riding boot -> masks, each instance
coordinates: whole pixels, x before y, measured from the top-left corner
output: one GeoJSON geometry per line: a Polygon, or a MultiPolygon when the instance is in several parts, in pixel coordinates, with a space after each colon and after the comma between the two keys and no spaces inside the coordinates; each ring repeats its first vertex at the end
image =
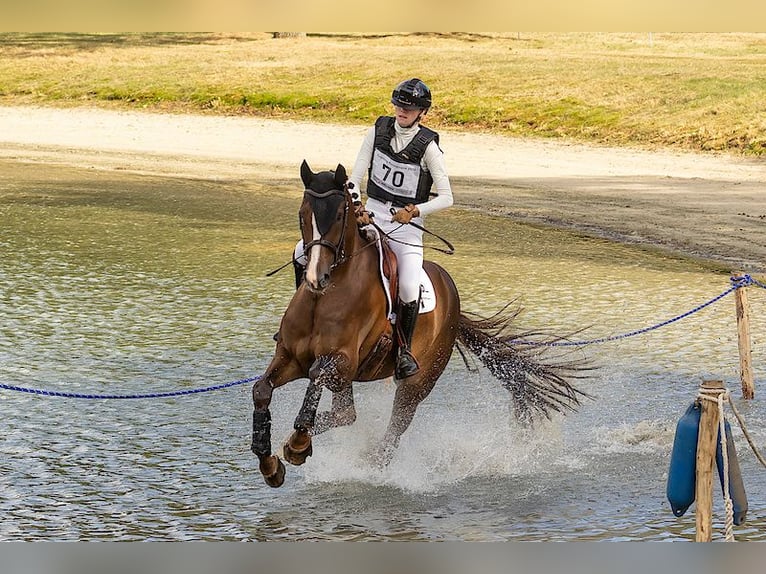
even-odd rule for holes
{"type": "Polygon", "coordinates": [[[303,281],[306,267],[297,261],[293,259],[293,264],[295,275],[295,287],[297,291],[303,281]]]}
{"type": "Polygon", "coordinates": [[[419,310],[419,301],[417,300],[406,304],[399,299],[397,313],[397,323],[399,334],[399,346],[395,371],[395,379],[402,380],[413,375],[418,372],[419,366],[415,358],[411,352],[412,339],[419,310]]]}
{"type": "MultiPolygon", "coordinates": [[[[304,277],[305,270],[305,266],[293,259],[293,264],[295,276],[295,287],[297,291],[303,281],[304,277]]],[[[273,335],[273,339],[276,343],[279,337],[279,330],[273,335]]]]}

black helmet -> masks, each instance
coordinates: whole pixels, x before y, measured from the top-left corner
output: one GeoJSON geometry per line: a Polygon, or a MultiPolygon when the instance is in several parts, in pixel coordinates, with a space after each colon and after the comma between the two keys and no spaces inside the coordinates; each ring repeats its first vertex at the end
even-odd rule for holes
{"type": "Polygon", "coordinates": [[[424,82],[417,78],[413,78],[402,82],[393,90],[392,94],[391,103],[397,106],[407,109],[412,109],[419,108],[425,110],[430,108],[432,101],[431,93],[429,88],[424,82]]]}

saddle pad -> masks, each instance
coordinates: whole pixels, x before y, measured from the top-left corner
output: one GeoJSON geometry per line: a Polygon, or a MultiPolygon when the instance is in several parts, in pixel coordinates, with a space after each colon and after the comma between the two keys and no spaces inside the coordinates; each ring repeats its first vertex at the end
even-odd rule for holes
{"type": "Polygon", "coordinates": [[[421,271],[421,297],[419,314],[427,313],[433,311],[436,305],[436,295],[430,278],[423,268],[421,271]]]}

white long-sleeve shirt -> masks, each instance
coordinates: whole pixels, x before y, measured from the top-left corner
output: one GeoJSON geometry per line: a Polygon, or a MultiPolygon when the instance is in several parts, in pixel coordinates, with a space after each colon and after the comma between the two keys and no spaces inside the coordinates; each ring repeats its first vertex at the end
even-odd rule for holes
{"type": "MultiPolygon", "coordinates": [[[[433,190],[437,195],[425,202],[417,205],[422,217],[449,207],[453,204],[453,196],[443,153],[436,142],[432,140],[427,147],[421,162],[421,166],[429,171],[433,179],[433,190]]],[[[367,132],[357,157],[349,180],[353,182],[355,190],[361,190],[361,184],[367,173],[371,162],[374,149],[375,133],[375,128],[373,125],[367,132]]],[[[420,127],[418,123],[408,128],[402,128],[398,123],[394,121],[395,134],[391,141],[391,147],[396,154],[404,149],[412,140],[418,132],[420,127]]]]}

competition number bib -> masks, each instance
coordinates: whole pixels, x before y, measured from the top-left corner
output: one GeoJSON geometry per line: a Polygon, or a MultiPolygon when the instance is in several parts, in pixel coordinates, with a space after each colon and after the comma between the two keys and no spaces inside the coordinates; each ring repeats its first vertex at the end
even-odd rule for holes
{"type": "Polygon", "coordinates": [[[375,184],[389,193],[397,196],[409,198],[415,198],[417,191],[421,168],[419,164],[402,163],[395,161],[375,148],[373,156],[371,178],[375,184]]]}

